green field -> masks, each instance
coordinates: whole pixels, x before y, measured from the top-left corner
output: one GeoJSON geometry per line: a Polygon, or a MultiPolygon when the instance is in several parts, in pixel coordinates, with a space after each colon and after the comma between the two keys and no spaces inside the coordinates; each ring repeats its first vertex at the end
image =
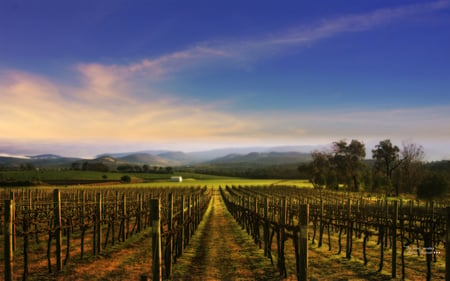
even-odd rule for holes
{"type": "Polygon", "coordinates": [[[287,185],[303,187],[313,187],[307,180],[291,180],[269,179],[251,179],[239,178],[182,172],[178,173],[170,174],[138,173],[97,172],[91,171],[85,171],[63,170],[59,171],[53,170],[49,171],[43,170],[41,171],[4,171],[0,172],[0,182],[29,181],[39,181],[46,185],[64,186],[84,184],[84,183],[93,185],[100,184],[107,186],[140,187],[155,186],[191,186],[206,185],[212,187],[216,187],[228,185],[287,185]],[[129,175],[133,181],[129,184],[124,184],[120,183],[120,178],[125,175],[129,175]],[[179,183],[170,181],[170,176],[183,176],[183,182],[179,183]]]}

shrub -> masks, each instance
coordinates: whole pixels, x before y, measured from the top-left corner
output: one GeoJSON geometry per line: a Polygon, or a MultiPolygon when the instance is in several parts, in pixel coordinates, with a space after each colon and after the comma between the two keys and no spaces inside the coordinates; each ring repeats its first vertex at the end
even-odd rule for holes
{"type": "Polygon", "coordinates": [[[131,177],[129,175],[125,175],[121,177],[121,182],[128,183],[132,182],[131,181],[131,177]]]}
{"type": "Polygon", "coordinates": [[[443,175],[433,172],[426,174],[418,186],[417,192],[417,196],[420,198],[430,199],[444,195],[448,190],[448,183],[446,179],[443,175]]]}

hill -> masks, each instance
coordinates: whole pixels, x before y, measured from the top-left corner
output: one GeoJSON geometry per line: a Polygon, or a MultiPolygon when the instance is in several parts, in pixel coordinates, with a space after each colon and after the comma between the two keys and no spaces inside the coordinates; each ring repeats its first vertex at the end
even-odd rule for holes
{"type": "Polygon", "coordinates": [[[10,156],[0,156],[0,165],[5,167],[14,168],[19,168],[22,166],[27,166],[28,169],[36,167],[47,168],[51,167],[52,168],[60,168],[69,167],[72,162],[79,160],[79,158],[63,157],[57,155],[49,154],[42,154],[44,155],[29,156],[21,157],[23,156],[18,157],[10,156]]]}
{"type": "Polygon", "coordinates": [[[155,166],[170,166],[177,163],[175,161],[165,158],[146,153],[134,153],[136,154],[132,154],[122,157],[118,158],[121,162],[130,163],[128,164],[144,165],[145,164],[155,166]]]}
{"type": "Polygon", "coordinates": [[[226,156],[212,160],[207,162],[209,164],[218,165],[222,165],[239,164],[265,166],[287,164],[301,163],[306,162],[311,160],[311,156],[309,153],[293,152],[270,152],[266,153],[262,152],[252,152],[245,155],[235,154],[230,154],[226,156]]]}
{"type": "Polygon", "coordinates": [[[100,154],[94,159],[86,159],[70,157],[64,157],[53,154],[42,154],[30,156],[4,154],[0,153],[0,169],[9,169],[46,168],[62,168],[83,169],[89,166],[104,169],[106,165],[109,170],[115,170],[120,165],[144,165],[164,167],[171,167],[188,166],[204,164],[209,165],[253,165],[264,166],[286,164],[299,163],[309,161],[310,157],[309,153],[300,152],[297,150],[310,151],[311,147],[301,147],[287,146],[285,147],[259,147],[225,148],[193,152],[189,152],[162,150],[151,150],[145,151],[104,154],[100,154]]]}

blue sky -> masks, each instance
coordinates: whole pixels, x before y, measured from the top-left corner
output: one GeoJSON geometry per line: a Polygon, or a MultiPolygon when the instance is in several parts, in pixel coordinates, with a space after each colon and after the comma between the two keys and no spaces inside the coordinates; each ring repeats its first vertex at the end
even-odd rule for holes
{"type": "Polygon", "coordinates": [[[370,150],[378,141],[389,138],[400,147],[402,141],[422,144],[429,159],[450,159],[450,1],[118,1],[16,1],[2,0],[0,6],[0,153],[19,154],[50,153],[79,156],[90,156],[107,151],[127,151],[159,148],[192,151],[226,146],[323,145],[342,139],[360,139],[370,150]]]}

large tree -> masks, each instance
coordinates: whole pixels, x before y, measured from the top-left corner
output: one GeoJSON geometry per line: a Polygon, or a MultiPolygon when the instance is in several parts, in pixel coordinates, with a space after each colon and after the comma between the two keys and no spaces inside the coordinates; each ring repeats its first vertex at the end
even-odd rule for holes
{"type": "Polygon", "coordinates": [[[388,139],[379,142],[372,151],[372,156],[375,161],[375,170],[382,173],[386,179],[387,184],[389,188],[393,188],[397,197],[399,194],[400,190],[407,192],[413,192],[416,188],[418,182],[420,182],[422,171],[422,161],[424,157],[423,147],[413,143],[404,143],[401,152],[399,147],[392,144],[390,140],[388,139]]]}
{"type": "Polygon", "coordinates": [[[375,159],[375,168],[379,170],[384,172],[385,176],[391,181],[393,172],[400,164],[399,158],[399,154],[400,150],[398,146],[392,144],[390,140],[386,139],[387,140],[380,141],[375,147],[372,151],[372,158],[375,159]]]}
{"type": "Polygon", "coordinates": [[[359,191],[360,179],[361,175],[364,165],[362,161],[366,156],[364,143],[357,140],[353,140],[349,143],[345,140],[341,140],[341,141],[333,143],[333,156],[332,161],[334,164],[340,178],[342,180],[354,191],[359,191]]]}
{"type": "Polygon", "coordinates": [[[424,156],[424,151],[422,146],[414,143],[407,142],[403,142],[402,149],[400,153],[402,158],[402,162],[401,167],[399,173],[399,181],[400,191],[404,192],[415,193],[418,185],[421,181],[423,176],[424,170],[423,162],[424,156]]]}
{"type": "Polygon", "coordinates": [[[335,173],[333,169],[331,161],[332,155],[328,152],[315,150],[311,153],[312,159],[311,163],[309,164],[309,168],[310,180],[315,188],[321,188],[325,187],[330,188],[335,188],[337,184],[335,178],[335,173]]]}
{"type": "MultiPolygon", "coordinates": [[[[376,170],[382,172],[387,180],[388,188],[393,187],[392,179],[394,170],[395,170],[400,166],[401,162],[399,155],[400,150],[398,146],[392,144],[392,142],[388,139],[379,142],[372,151],[372,157],[375,161],[375,166],[374,166],[376,170]]],[[[399,191],[398,185],[395,185],[395,192],[398,197],[399,191]]]]}

